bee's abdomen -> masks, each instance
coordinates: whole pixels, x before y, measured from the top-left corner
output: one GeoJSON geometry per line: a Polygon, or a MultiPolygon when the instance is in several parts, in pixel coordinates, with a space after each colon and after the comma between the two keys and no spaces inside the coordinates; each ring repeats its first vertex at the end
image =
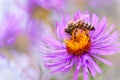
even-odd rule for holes
{"type": "Polygon", "coordinates": [[[75,24],[76,28],[83,29],[91,30],[95,30],[94,26],[91,25],[81,20],[79,21],[75,24]]]}
{"type": "Polygon", "coordinates": [[[94,26],[90,25],[88,27],[89,30],[95,30],[94,26]]]}
{"type": "Polygon", "coordinates": [[[95,30],[94,26],[91,25],[87,23],[84,23],[84,28],[88,29],[89,30],[95,30]]]}

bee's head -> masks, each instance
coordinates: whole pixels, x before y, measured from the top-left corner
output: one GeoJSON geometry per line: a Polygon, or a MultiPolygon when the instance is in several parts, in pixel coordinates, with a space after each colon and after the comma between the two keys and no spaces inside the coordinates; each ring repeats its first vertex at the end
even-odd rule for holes
{"type": "Polygon", "coordinates": [[[65,31],[65,32],[69,34],[73,31],[70,29],[66,28],[65,31]]]}
{"type": "Polygon", "coordinates": [[[71,35],[73,30],[74,30],[74,23],[72,22],[68,24],[66,30],[65,28],[65,32],[71,35]]]}
{"type": "Polygon", "coordinates": [[[66,34],[67,33],[71,35],[74,29],[74,27],[72,26],[65,29],[66,34]]]}

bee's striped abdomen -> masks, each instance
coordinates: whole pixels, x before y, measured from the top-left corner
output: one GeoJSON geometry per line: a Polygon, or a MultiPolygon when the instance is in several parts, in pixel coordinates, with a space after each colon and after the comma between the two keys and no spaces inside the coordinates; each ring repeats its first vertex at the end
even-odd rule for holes
{"type": "Polygon", "coordinates": [[[90,25],[90,24],[83,22],[85,21],[80,21],[76,24],[78,24],[78,28],[81,29],[94,30],[95,30],[94,26],[90,25]]]}

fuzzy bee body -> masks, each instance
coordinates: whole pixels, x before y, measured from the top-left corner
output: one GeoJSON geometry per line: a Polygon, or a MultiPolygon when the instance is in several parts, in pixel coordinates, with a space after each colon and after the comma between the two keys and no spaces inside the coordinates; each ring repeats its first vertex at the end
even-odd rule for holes
{"type": "Polygon", "coordinates": [[[91,25],[81,20],[80,20],[76,22],[73,22],[73,21],[68,24],[66,30],[65,28],[65,32],[71,35],[72,35],[72,34],[74,30],[74,36],[76,36],[77,29],[87,30],[91,31],[95,30],[94,26],[91,25]]]}

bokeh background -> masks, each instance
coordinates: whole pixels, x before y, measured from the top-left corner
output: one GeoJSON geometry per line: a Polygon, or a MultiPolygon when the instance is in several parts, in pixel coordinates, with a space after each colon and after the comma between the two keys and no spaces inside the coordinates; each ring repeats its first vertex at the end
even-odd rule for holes
{"type": "MultiPolygon", "coordinates": [[[[27,23],[28,18],[32,18],[36,19],[40,27],[37,27],[36,31],[37,29],[40,33],[42,28],[42,34],[53,34],[54,36],[55,24],[56,26],[56,21],[60,21],[60,18],[63,13],[63,15],[70,14],[71,16],[79,10],[83,12],[85,11],[89,11],[91,13],[89,14],[96,13],[101,19],[104,15],[105,16],[107,17],[108,25],[112,25],[114,23],[116,27],[117,30],[120,31],[120,1],[118,0],[66,0],[64,4],[63,6],[62,4],[62,10],[58,11],[59,10],[59,6],[58,5],[58,10],[50,9],[46,9],[39,7],[36,4],[36,8],[30,13],[26,13],[20,6],[16,5],[16,1],[22,5],[28,5],[26,1],[27,0],[0,0],[0,29],[6,25],[1,22],[5,19],[3,18],[9,19],[6,17],[4,17],[4,14],[9,13],[7,14],[11,14],[17,17],[17,18],[24,17],[24,19],[22,19],[20,24],[23,28],[27,26],[32,23],[27,23]]],[[[23,32],[17,36],[17,38],[13,46],[5,46],[1,48],[0,49],[0,80],[72,80],[73,75],[73,71],[72,70],[68,73],[64,74],[64,75],[59,73],[51,74],[49,69],[46,68],[42,63],[42,59],[41,55],[42,55],[39,51],[39,43],[34,44],[31,42],[31,38],[28,36],[23,32]]],[[[113,66],[110,66],[110,67],[103,64],[100,64],[103,70],[103,73],[99,75],[99,73],[96,78],[94,78],[90,77],[90,80],[120,80],[120,55],[118,52],[117,54],[110,56],[106,56],[107,59],[113,63],[113,66]]],[[[37,39],[35,36],[36,41],[39,42],[41,34],[37,33],[37,39]]],[[[82,74],[80,74],[79,80],[82,80],[82,74]]],[[[9,34],[9,31],[6,33],[9,34]]],[[[46,5],[48,4],[50,3],[46,3],[46,5]]],[[[34,34],[34,30],[33,33],[30,34],[34,34]]]]}

